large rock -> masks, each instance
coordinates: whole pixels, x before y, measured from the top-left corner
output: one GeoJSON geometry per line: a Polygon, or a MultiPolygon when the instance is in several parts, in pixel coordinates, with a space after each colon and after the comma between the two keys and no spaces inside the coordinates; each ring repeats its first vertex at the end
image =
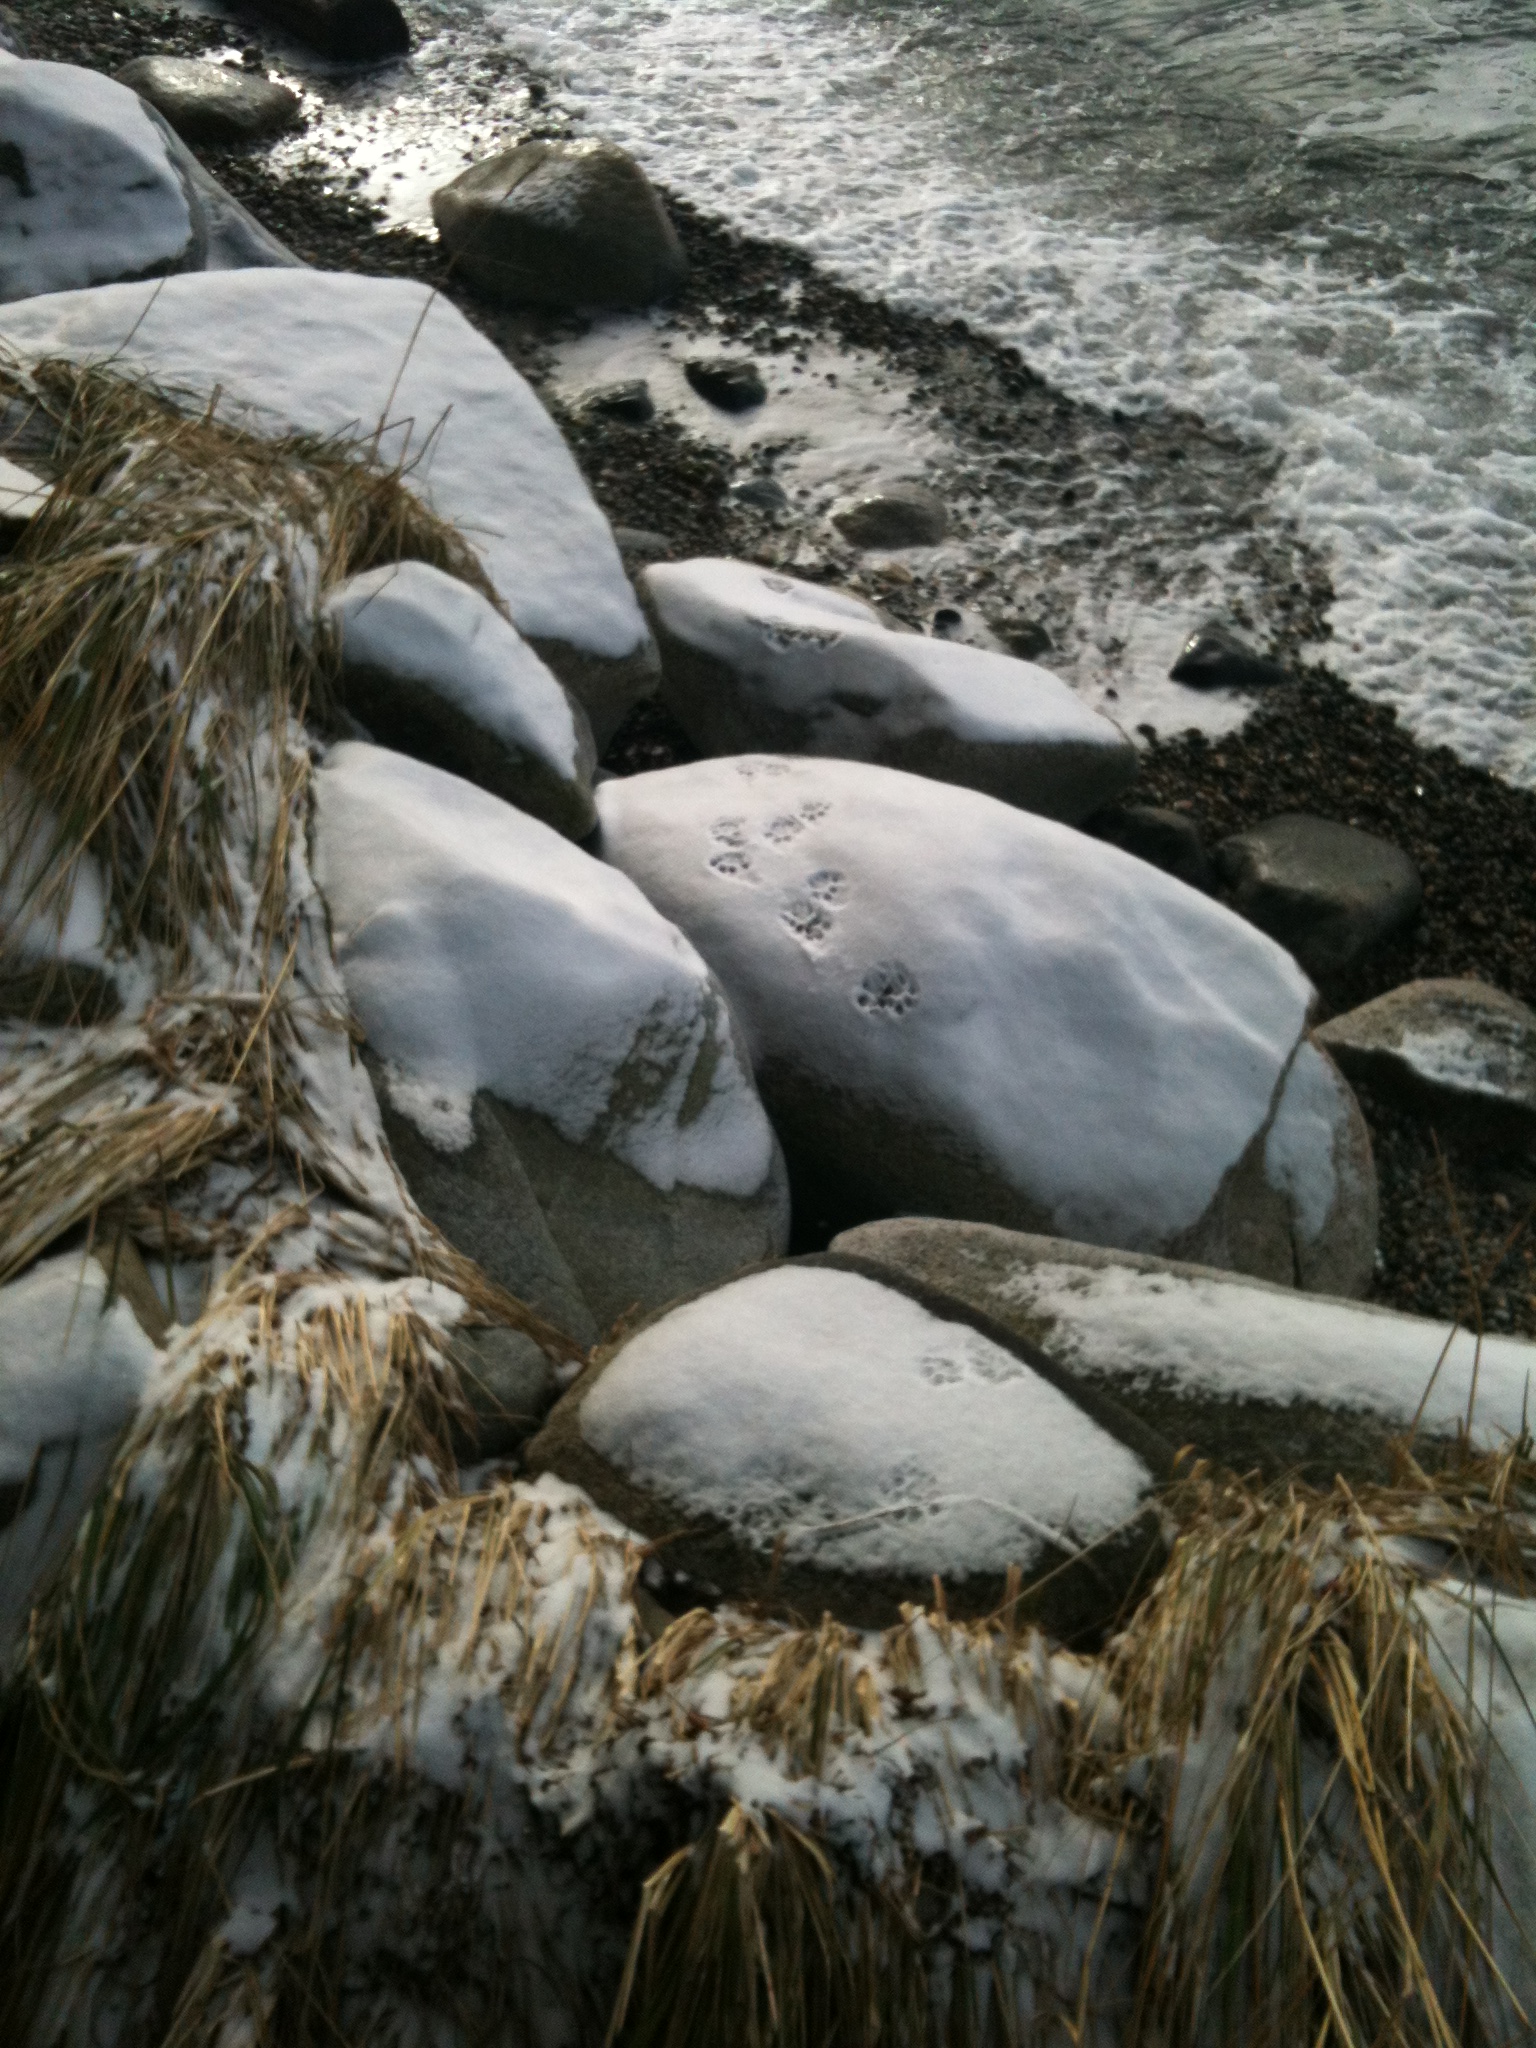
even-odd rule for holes
{"type": "Polygon", "coordinates": [[[154,106],[183,140],[193,146],[228,147],[274,135],[295,122],[301,109],[299,95],[277,81],[232,65],[160,54],[137,57],[117,71],[116,78],[154,106]]]}
{"type": "Polygon", "coordinates": [[[206,226],[199,205],[165,148],[160,131],[134,92],[99,73],[64,64],[19,59],[0,66],[0,300],[13,301],[126,279],[158,278],[201,267],[206,254],[206,226]]]}
{"type": "Polygon", "coordinates": [[[553,1470],[664,1548],[669,1563],[727,1594],[789,1608],[813,1623],[824,1610],[861,1626],[894,1624],[904,1599],[930,1605],[936,1576],[954,1608],[975,1614],[996,1608],[1010,1565],[1040,1584],[1026,1604],[1055,1633],[1072,1639],[1101,1632],[1160,1554],[1156,1521],[1146,1510],[1167,1451],[1112,1404],[1081,1395],[1038,1352],[959,1310],[938,1313],[899,1286],[815,1260],[752,1274],[664,1313],[583,1374],[527,1451],[530,1470],[553,1470]]]}
{"type": "Polygon", "coordinates": [[[157,1358],[156,1346],[98,1260],[75,1251],[44,1261],[0,1291],[0,1663],[5,1662],[46,1574],[69,1542],[108,1465],[120,1434],[132,1419],[157,1358]]]}
{"type": "Polygon", "coordinates": [[[1536,1378],[1536,1343],[1473,1333],[1359,1302],[1310,1296],[1203,1267],[1008,1231],[984,1224],[897,1217],[855,1229],[835,1239],[834,1250],[871,1271],[996,1320],[1021,1340],[1038,1345],[1079,1383],[1113,1398],[1161,1436],[1239,1472],[1256,1470],[1268,1480],[1294,1472],[1323,1485],[1339,1474],[1356,1484],[1388,1477],[1388,1444],[1418,1428],[1415,1451],[1422,1459],[1451,1444],[1469,1420],[1476,1444],[1496,1448],[1522,1432],[1536,1378]]]}
{"type": "Polygon", "coordinates": [[[257,0],[256,11],[320,54],[343,62],[373,62],[405,54],[411,47],[410,31],[396,0],[257,0]]]}
{"type": "Polygon", "coordinates": [[[640,582],[662,654],[663,700],[698,749],[728,755],[758,748],[877,762],[981,790],[1044,815],[1075,821],[1119,795],[1136,775],[1135,749],[1117,727],[1088,708],[1065,683],[1027,661],[887,628],[875,608],[852,596],[734,560],[699,560],[649,567],[640,582]]]}
{"type": "Polygon", "coordinates": [[[1422,900],[1422,882],[1412,860],[1392,843],[1352,827],[1303,814],[1283,814],[1221,842],[1215,850],[1215,865],[1236,910],[1290,950],[1310,976],[1325,982],[1349,971],[1366,952],[1414,921],[1422,900]]]}
{"type": "Polygon", "coordinates": [[[474,165],[432,196],[432,212],[441,239],[468,281],[500,300],[563,306],[642,306],[674,294],[686,276],[686,260],[673,227],[643,171],[628,153],[609,142],[536,140],[474,165]]]}
{"type": "Polygon", "coordinates": [[[1350,1094],[1304,1036],[1311,989],[1291,958],[1229,911],[1118,850],[984,796],[866,764],[750,755],[605,782],[597,790],[603,849],[694,942],[724,984],[751,1047],[760,1085],[796,1177],[798,1213],[806,1230],[906,1211],[974,1217],[1091,1241],[1183,1255],[1289,1282],[1360,1292],[1369,1281],[1375,1172],[1350,1094]]]}
{"type": "Polygon", "coordinates": [[[651,1307],[783,1250],[789,1221],[782,1162],[721,992],[694,950],[622,877],[501,801],[438,769],[356,741],[333,747],[315,778],[315,862],[349,996],[373,1053],[383,1062],[386,1098],[438,1155],[475,1174],[481,1106],[515,1151],[575,1285],[600,1327],[637,1306],[651,1307]]]}
{"type": "Polygon", "coordinates": [[[586,837],[596,822],[591,790],[595,751],[588,719],[511,625],[479,591],[426,563],[402,562],[364,573],[333,591],[324,609],[339,642],[340,691],[346,707],[376,741],[463,776],[574,839],[586,837]]]}
{"type": "Polygon", "coordinates": [[[609,530],[555,425],[526,383],[442,295],[412,282],[293,269],[252,269],[50,296],[0,310],[0,342],[22,356],[113,357],[117,368],[204,400],[218,390],[226,417],[247,412],[257,427],[356,437],[408,471],[411,487],[465,533],[519,631],[586,708],[600,751],[632,703],[654,689],[655,651],[609,530]]]}
{"type": "Polygon", "coordinates": [[[937,545],[944,540],[948,527],[947,509],[936,493],[920,483],[897,481],[865,494],[833,512],[832,522],[847,541],[859,549],[897,549],[937,545]]]}
{"type": "Polygon", "coordinates": [[[1410,982],[1320,1026],[1317,1036],[1346,1075],[1420,1111],[1450,1135],[1493,1152],[1536,1147],[1536,1010],[1490,985],[1473,979],[1438,979],[1410,982]]]}

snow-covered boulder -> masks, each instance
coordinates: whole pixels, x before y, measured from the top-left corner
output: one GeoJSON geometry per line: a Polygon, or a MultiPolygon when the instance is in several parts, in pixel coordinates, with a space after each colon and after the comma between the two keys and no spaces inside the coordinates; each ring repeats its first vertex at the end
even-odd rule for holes
{"type": "Polygon", "coordinates": [[[1031,663],[955,642],[889,630],[873,607],[850,595],[732,560],[704,559],[649,567],[640,582],[662,654],[664,701],[697,747],[714,755],[762,749],[873,761],[977,789],[1036,812],[1074,822],[1117,798],[1135,777],[1135,749],[1118,727],[1086,706],[1064,682],[1031,663]]]}
{"type": "Polygon", "coordinates": [[[652,1307],[783,1250],[789,1221],[782,1162],[721,990],[689,943],[624,878],[493,796],[426,764],[357,741],[334,747],[315,777],[315,860],[349,997],[372,1050],[384,1064],[386,1095],[441,1156],[473,1155],[477,1098],[501,1126],[527,1174],[552,1236],[601,1326],[638,1303],[652,1307]]]}
{"type": "Polygon", "coordinates": [[[586,715],[493,604],[466,583],[423,562],[407,561],[363,573],[338,588],[326,602],[326,615],[339,643],[341,694],[346,707],[375,740],[474,782],[575,840],[587,836],[595,822],[591,786],[596,753],[586,715]]]}
{"type": "Polygon", "coordinates": [[[119,1434],[132,1419],[159,1354],[124,1298],[111,1298],[107,1276],[96,1259],[72,1252],[42,1262],[0,1291],[0,1663],[5,1660],[42,1579],[71,1537],[108,1465],[119,1434]]]}
{"type": "Polygon", "coordinates": [[[1347,1076],[1412,1105],[1451,1134],[1497,1151],[1536,1147],[1536,1012],[1514,997],[1486,983],[1470,979],[1433,979],[1407,983],[1319,1027],[1317,1037],[1347,1076]]]}
{"type": "Polygon", "coordinates": [[[200,268],[206,253],[206,227],[200,207],[167,150],[161,130],[134,91],[97,72],[69,65],[25,59],[0,65],[0,299],[13,301],[121,280],[151,278],[200,268]]]}
{"type": "Polygon", "coordinates": [[[611,535],[552,419],[504,356],[441,295],[410,281],[266,267],[177,277],[153,287],[125,285],[43,298],[0,309],[0,344],[22,354],[113,360],[115,368],[203,398],[218,390],[226,418],[247,414],[259,430],[297,429],[328,436],[353,434],[408,470],[410,485],[465,533],[518,630],[584,705],[601,749],[633,702],[654,688],[655,652],[611,535]]]}
{"type": "Polygon", "coordinates": [[[1043,1349],[1077,1380],[1110,1395],[1174,1444],[1185,1444],[1234,1469],[1274,1477],[1296,1470],[1323,1484],[1339,1473],[1353,1482],[1386,1478],[1385,1445],[1417,1426],[1420,1449],[1452,1440],[1469,1421],[1476,1444],[1492,1448],[1519,1434],[1536,1394],[1536,1344],[1508,1337],[1483,1337],[1369,1304],[1310,1295],[1202,1267],[1009,1231],[984,1224],[910,1217],[869,1224],[838,1236],[833,1250],[870,1268],[988,1317],[1043,1349]]]}
{"type": "Polygon", "coordinates": [[[527,1450],[530,1470],[550,1470],[582,1486],[600,1506],[666,1546],[667,1561],[735,1597],[782,1603],[813,1622],[824,1610],[871,1627],[895,1623],[902,1600],[929,1603],[937,1574],[953,1607],[975,1613],[995,1608],[1010,1565],[1031,1581],[1050,1573],[1034,1609],[1052,1632],[1070,1639],[1104,1627],[1158,1551],[1156,1525],[1144,1511],[1168,1455],[1160,1442],[1110,1405],[1079,1396],[1037,1353],[977,1328],[962,1310],[941,1316],[897,1286],[815,1259],[748,1275],[665,1312],[586,1371],[527,1450]]]}
{"type": "Polygon", "coordinates": [[[432,196],[432,213],[442,242],[458,268],[477,288],[502,301],[562,306],[640,306],[671,296],[685,280],[687,264],[679,239],[653,187],[634,158],[613,142],[590,138],[579,140],[534,139],[473,165],[432,196]]]}
{"type": "Polygon", "coordinates": [[[722,981],[743,1028],[809,1224],[848,1223],[901,1212],[968,1216],[1095,1242],[1170,1253],[1335,1293],[1364,1291],[1375,1247],[1375,1183],[1367,1136],[1350,1092],[1304,1036],[1311,988],[1288,954],[1227,910],[1121,851],[977,793],[872,765],[746,755],[606,782],[598,790],[602,851],[686,932],[722,981]]]}

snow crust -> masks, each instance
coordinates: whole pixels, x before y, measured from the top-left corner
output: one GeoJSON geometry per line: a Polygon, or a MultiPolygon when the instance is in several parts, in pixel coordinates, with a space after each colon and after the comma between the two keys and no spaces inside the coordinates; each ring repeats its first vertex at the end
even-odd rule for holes
{"type": "Polygon", "coordinates": [[[663,626],[681,641],[730,667],[747,702],[816,719],[818,751],[866,759],[880,743],[935,726],[969,742],[1085,745],[1124,749],[1124,736],[1055,676],[1027,661],[969,646],[889,630],[872,608],[855,598],[749,564],[721,558],[649,567],[643,581],[663,626]],[[854,711],[839,698],[854,696],[880,708],[854,711]]]}
{"type": "Polygon", "coordinates": [[[604,855],[636,880],[663,913],[683,927],[724,984],[758,1061],[791,1062],[858,1101],[945,1131],[1047,1210],[1057,1235],[1140,1248],[1159,1245],[1201,1218],[1224,1175],[1261,1127],[1303,1028],[1310,987],[1289,954],[1222,907],[1117,849],[974,792],[871,765],[818,759],[744,755],[604,783],[597,792],[604,855]]]}
{"type": "Polygon", "coordinates": [[[15,770],[0,771],[0,929],[6,949],[28,962],[58,957],[84,964],[101,965],[107,934],[107,894],[99,865],[88,852],[78,855],[67,890],[57,900],[44,900],[39,887],[48,870],[59,824],[50,810],[37,801],[15,770]]]}
{"type": "Polygon", "coordinates": [[[1536,1344],[1509,1337],[1483,1337],[1377,1307],[1311,1295],[1240,1278],[1079,1264],[1066,1260],[1024,1263],[997,1290],[999,1299],[1049,1323],[1048,1350],[1064,1367],[1098,1378],[1223,1400],[1314,1401],[1343,1410],[1364,1409],[1407,1427],[1423,1407],[1423,1428],[1434,1434],[1449,1433],[1470,1416],[1475,1441],[1492,1447],[1519,1433],[1536,1397],[1536,1344]]]}
{"type": "Polygon", "coordinates": [[[325,612],[340,634],[344,660],[424,684],[495,737],[544,761],[563,776],[575,776],[578,764],[577,728],[570,702],[558,681],[487,598],[462,581],[426,563],[409,561],[382,567],[352,578],[329,597],[325,612]]]}
{"type": "Polygon", "coordinates": [[[25,181],[8,169],[0,178],[0,299],[19,300],[149,273],[186,259],[196,237],[189,200],[158,132],[135,92],[98,72],[58,63],[22,60],[0,66],[0,141],[19,153],[25,181]]]}
{"type": "Polygon", "coordinates": [[[315,776],[315,862],[350,1000],[375,1050],[393,1066],[394,1101],[439,1145],[455,1150],[469,1143],[471,1097],[480,1088],[548,1117],[568,1140],[601,1145],[665,1191],[678,1182],[744,1198],[756,1193],[772,1169],[773,1134],[736,1047],[727,1004],[696,951],[624,877],[573,847],[548,827],[443,771],[359,741],[335,746],[315,776]]]}
{"type": "Polygon", "coordinates": [[[717,1517],[760,1552],[782,1540],[788,1560],[857,1573],[991,1573],[1036,1560],[1047,1540],[1072,1548],[1099,1538],[1134,1517],[1153,1482],[1142,1461],[1010,1352],[963,1323],[942,1320],[906,1296],[863,1276],[826,1269],[783,1267],[739,1279],[671,1312],[630,1340],[600,1376],[581,1406],[581,1432],[595,1451],[687,1513],[717,1517]]]}
{"type": "Polygon", "coordinates": [[[1437,1027],[1405,1030],[1393,1053],[1425,1083],[1459,1093],[1496,1101],[1515,1095],[1536,1103],[1536,1065],[1529,1046],[1511,1029],[1500,1041],[1487,1026],[1477,1031],[1449,1021],[1437,1027]]]}
{"type": "Polygon", "coordinates": [[[294,269],[266,268],[190,275],[36,299],[0,310],[0,343],[27,356],[53,354],[89,360],[113,357],[116,369],[204,397],[219,389],[227,417],[249,410],[258,428],[360,436],[407,471],[412,488],[464,531],[521,633],[613,659],[642,647],[647,631],[609,531],[555,425],[524,380],[445,298],[414,282],[294,269]]]}

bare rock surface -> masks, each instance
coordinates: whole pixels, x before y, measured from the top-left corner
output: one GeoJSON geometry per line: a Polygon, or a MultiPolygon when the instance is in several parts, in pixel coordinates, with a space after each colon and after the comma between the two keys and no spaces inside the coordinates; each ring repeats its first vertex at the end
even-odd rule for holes
{"type": "Polygon", "coordinates": [[[295,122],[302,106],[298,95],[279,81],[232,65],[166,55],[138,57],[118,71],[117,79],[149,101],[190,146],[228,147],[275,135],[295,122]]]}
{"type": "Polygon", "coordinates": [[[1447,1132],[1489,1152],[1516,1151],[1536,1147],[1536,1010],[1487,983],[1463,977],[1410,982],[1322,1025],[1316,1034],[1346,1075],[1416,1109],[1447,1132]]]}
{"type": "Polygon", "coordinates": [[[1293,813],[1281,815],[1222,841],[1214,851],[1215,864],[1235,909],[1289,949],[1311,977],[1325,981],[1349,972],[1365,954],[1409,925],[1418,913],[1424,891],[1417,867],[1401,849],[1378,836],[1326,819],[1293,813]]]}

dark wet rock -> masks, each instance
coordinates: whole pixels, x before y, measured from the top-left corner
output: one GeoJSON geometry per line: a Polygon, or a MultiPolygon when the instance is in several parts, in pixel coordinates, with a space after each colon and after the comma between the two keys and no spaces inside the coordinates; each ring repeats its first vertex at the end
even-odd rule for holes
{"type": "Polygon", "coordinates": [[[1196,688],[1268,689],[1287,680],[1283,665],[1257,654],[1245,641],[1222,621],[1212,619],[1191,634],[1170,671],[1171,679],[1196,688]]]}
{"type": "Polygon", "coordinates": [[[894,549],[935,545],[942,541],[948,529],[948,514],[943,502],[932,490],[917,482],[896,482],[864,495],[833,513],[832,522],[847,542],[860,549],[894,549]]]}
{"type": "Polygon", "coordinates": [[[478,289],[501,302],[567,307],[646,305],[674,294],[686,277],[686,260],[665,209],[641,168],[627,152],[608,142],[537,140],[477,163],[432,196],[432,211],[439,235],[460,273],[478,289]]]}
{"type": "Polygon", "coordinates": [[[277,134],[297,120],[301,104],[298,94],[263,74],[191,58],[155,55],[134,59],[117,73],[118,81],[136,91],[163,115],[184,141],[193,146],[229,147],[277,134]]]}
{"type": "Polygon", "coordinates": [[[647,382],[643,379],[633,379],[595,387],[582,394],[578,402],[579,408],[589,416],[635,425],[644,425],[655,417],[656,407],[647,382]]]}
{"type": "Polygon", "coordinates": [[[735,481],[728,488],[727,497],[730,502],[756,511],[774,514],[787,511],[790,501],[786,492],[776,479],[766,476],[754,476],[735,481]]]}
{"type": "Polygon", "coordinates": [[[1424,894],[1418,869],[1401,849],[1380,837],[1328,820],[1294,812],[1276,817],[1221,842],[1214,852],[1215,866],[1235,909],[1287,948],[1313,979],[1326,982],[1348,971],[1371,949],[1413,922],[1424,894]]]}
{"type": "Polygon", "coordinates": [[[1131,805],[1105,808],[1086,821],[1083,829],[1100,839],[1117,846],[1195,888],[1210,893],[1214,886],[1214,872],[1197,823],[1184,813],[1151,806],[1131,805]]]}
{"type": "Polygon", "coordinates": [[[1316,1035],[1347,1076],[1421,1115],[1448,1135],[1489,1152],[1515,1152],[1536,1146],[1536,1010],[1486,983],[1470,979],[1415,980],[1322,1025],[1316,1035]]]}
{"type": "Polygon", "coordinates": [[[370,62],[406,54],[411,46],[411,34],[396,0],[252,0],[256,12],[320,54],[340,61],[370,62]]]}
{"type": "Polygon", "coordinates": [[[684,364],[684,372],[688,382],[695,392],[709,403],[729,413],[740,413],[762,404],[768,395],[756,363],[740,358],[713,358],[709,359],[691,359],[684,364]]]}
{"type": "Polygon", "coordinates": [[[650,562],[668,559],[675,551],[673,542],[664,534],[643,528],[616,525],[612,530],[615,542],[626,565],[642,565],[650,562]]]}

